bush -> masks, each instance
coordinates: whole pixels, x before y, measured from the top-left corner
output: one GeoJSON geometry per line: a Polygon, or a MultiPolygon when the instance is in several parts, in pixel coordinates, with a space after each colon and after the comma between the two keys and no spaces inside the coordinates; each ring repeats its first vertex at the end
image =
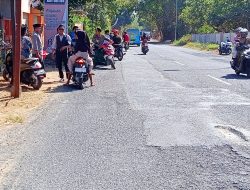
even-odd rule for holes
{"type": "Polygon", "coordinates": [[[193,37],[189,34],[184,36],[178,40],[174,41],[174,43],[173,44],[177,46],[183,46],[189,43],[190,41],[191,43],[191,38],[193,37]]]}

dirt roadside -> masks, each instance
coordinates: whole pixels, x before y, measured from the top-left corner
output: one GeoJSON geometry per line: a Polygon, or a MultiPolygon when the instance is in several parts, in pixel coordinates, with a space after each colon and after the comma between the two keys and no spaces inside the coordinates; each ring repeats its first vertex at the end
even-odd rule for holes
{"type": "Polygon", "coordinates": [[[22,91],[21,96],[19,99],[14,99],[10,97],[10,90],[11,90],[8,86],[9,83],[4,81],[2,77],[0,75],[0,128],[3,128],[4,126],[16,124],[21,124],[25,122],[25,121],[28,117],[31,110],[38,108],[40,105],[44,103],[51,94],[49,93],[52,91],[56,88],[63,85],[63,83],[59,82],[58,73],[58,72],[54,70],[47,73],[47,77],[44,79],[43,84],[40,90],[34,90],[32,89],[34,88],[23,85],[22,87],[22,91]]]}

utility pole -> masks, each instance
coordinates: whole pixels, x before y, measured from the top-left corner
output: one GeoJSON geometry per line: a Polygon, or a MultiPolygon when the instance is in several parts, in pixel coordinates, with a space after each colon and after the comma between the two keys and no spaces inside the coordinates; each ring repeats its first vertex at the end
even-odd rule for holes
{"type": "Polygon", "coordinates": [[[21,19],[22,9],[21,11],[22,0],[11,0],[11,7],[12,27],[12,39],[13,59],[13,81],[11,93],[11,96],[15,98],[19,98],[21,90],[20,89],[20,71],[21,51],[21,19]]]}
{"type": "Polygon", "coordinates": [[[175,2],[176,6],[176,17],[175,30],[175,42],[177,39],[177,32],[178,18],[178,0],[176,0],[176,4],[175,2]]]}

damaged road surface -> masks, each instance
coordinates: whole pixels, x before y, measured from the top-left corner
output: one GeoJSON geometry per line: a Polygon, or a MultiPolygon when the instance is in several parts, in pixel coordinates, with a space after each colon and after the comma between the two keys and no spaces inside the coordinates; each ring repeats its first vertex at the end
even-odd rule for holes
{"type": "Polygon", "coordinates": [[[230,68],[229,63],[230,57],[222,57],[192,50],[161,45],[151,45],[148,55],[140,55],[140,47],[131,47],[122,62],[117,62],[117,70],[111,70],[107,68],[100,68],[95,71],[96,86],[80,91],[70,87],[60,86],[51,93],[49,102],[32,116],[29,122],[23,125],[0,129],[0,189],[34,190],[65,189],[129,189],[140,189],[144,190],[163,189],[250,189],[250,89],[249,80],[243,76],[235,76],[230,68]]]}

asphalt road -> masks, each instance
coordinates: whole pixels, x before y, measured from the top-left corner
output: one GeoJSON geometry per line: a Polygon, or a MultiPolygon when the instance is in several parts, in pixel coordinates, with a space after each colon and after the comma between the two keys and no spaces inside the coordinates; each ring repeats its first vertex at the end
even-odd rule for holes
{"type": "Polygon", "coordinates": [[[150,46],[150,51],[147,56],[141,55],[140,48],[132,46],[122,62],[117,62],[117,70],[111,70],[107,67],[96,70],[96,86],[92,88],[87,88],[82,91],[67,87],[60,87],[51,93],[50,101],[36,112],[25,126],[12,127],[0,130],[0,189],[36,190],[115,189],[141,190],[164,189],[168,190],[177,189],[250,189],[250,81],[244,76],[235,76],[229,65],[230,56],[219,56],[214,54],[176,47],[155,44],[150,46]]]}

